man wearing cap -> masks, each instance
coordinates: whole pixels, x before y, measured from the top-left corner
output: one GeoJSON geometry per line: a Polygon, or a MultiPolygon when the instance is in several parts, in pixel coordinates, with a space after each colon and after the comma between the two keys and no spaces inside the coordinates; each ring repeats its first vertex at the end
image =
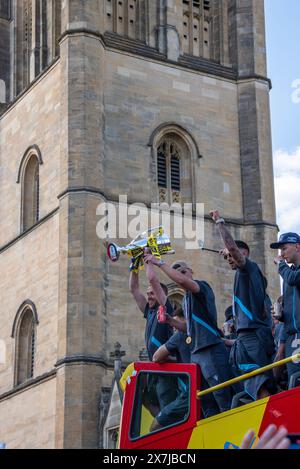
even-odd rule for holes
{"type": "MultiPolygon", "coordinates": [[[[234,241],[231,235],[225,226],[225,222],[216,209],[210,213],[218,227],[226,248],[221,253],[235,272],[233,300],[233,311],[236,324],[237,338],[232,347],[230,360],[240,375],[270,364],[275,350],[271,327],[271,307],[270,300],[266,292],[266,281],[257,264],[249,259],[249,248],[247,244],[241,241],[234,241]]],[[[266,372],[244,381],[244,390],[255,400],[265,397],[275,390],[272,372],[266,372]]]]}
{"type": "MultiPolygon", "coordinates": [[[[217,325],[217,316],[214,293],[209,284],[204,281],[194,280],[192,269],[183,261],[174,262],[171,267],[161,260],[157,260],[153,255],[146,255],[144,261],[157,266],[173,281],[186,291],[183,302],[183,308],[186,319],[186,325],[183,323],[176,326],[181,330],[186,330],[187,336],[187,342],[191,347],[191,362],[200,365],[202,376],[202,387],[211,387],[226,381],[233,377],[229,363],[228,353],[217,325]]],[[[202,409],[205,417],[209,417],[216,414],[230,409],[232,398],[234,392],[232,388],[228,387],[202,397],[202,409]]]]}
{"type": "MultiPolygon", "coordinates": [[[[281,254],[273,260],[278,266],[278,271],[283,280],[283,314],[280,320],[284,322],[284,331],[286,340],[285,347],[285,356],[288,357],[297,351],[299,354],[300,344],[300,237],[298,234],[289,232],[281,235],[278,242],[270,245],[271,249],[281,249],[281,254]]],[[[300,371],[299,363],[295,362],[287,363],[288,377],[289,382],[292,374],[300,371]]]]}

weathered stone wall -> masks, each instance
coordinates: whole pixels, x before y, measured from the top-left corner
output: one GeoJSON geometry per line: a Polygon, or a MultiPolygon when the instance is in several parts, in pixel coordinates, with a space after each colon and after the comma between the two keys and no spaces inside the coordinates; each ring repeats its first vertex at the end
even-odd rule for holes
{"type": "Polygon", "coordinates": [[[60,155],[59,139],[60,133],[60,66],[57,62],[53,67],[34,84],[0,119],[0,185],[2,189],[0,212],[1,227],[0,234],[0,248],[20,234],[21,226],[21,184],[17,182],[18,173],[23,156],[29,146],[36,145],[40,148],[43,162],[39,167],[40,179],[40,219],[58,207],[60,155]]]}
{"type": "Polygon", "coordinates": [[[157,202],[152,183],[155,173],[150,169],[156,166],[151,159],[151,149],[148,145],[152,133],[161,125],[171,122],[183,127],[195,140],[202,158],[193,162],[196,179],[196,202],[206,203],[206,212],[217,203],[221,210],[226,208],[226,216],[242,219],[242,193],[240,173],[239,136],[237,98],[237,86],[232,82],[184,70],[174,66],[158,64],[126,55],[107,52],[106,56],[105,121],[105,194],[115,199],[120,194],[127,194],[129,199],[146,203],[157,202]],[[129,174],[127,178],[122,177],[125,171],[129,174]]]}
{"type": "Polygon", "coordinates": [[[0,365],[0,394],[12,390],[14,383],[14,365],[16,357],[15,344],[15,338],[11,337],[14,320],[19,308],[25,300],[29,299],[36,305],[39,323],[36,330],[36,337],[34,377],[39,376],[53,369],[57,359],[57,321],[58,299],[58,267],[59,263],[58,252],[58,216],[56,215],[43,224],[37,227],[29,234],[0,254],[0,271],[2,275],[1,285],[2,319],[0,327],[0,338],[6,342],[6,365],[0,365]]]}
{"type": "Polygon", "coordinates": [[[40,165],[40,218],[43,218],[58,208],[60,153],[59,144],[60,122],[60,72],[58,63],[43,76],[0,118],[0,150],[1,170],[0,175],[2,192],[0,208],[1,220],[0,251],[0,270],[2,278],[0,290],[1,302],[3,307],[0,336],[6,347],[6,362],[0,365],[0,373],[1,441],[5,441],[10,448],[23,448],[54,447],[55,413],[55,380],[29,387],[17,394],[11,394],[2,401],[3,394],[13,390],[14,382],[14,370],[16,357],[15,338],[11,338],[13,323],[18,309],[25,300],[30,299],[36,306],[39,323],[36,329],[34,379],[53,370],[57,357],[57,327],[59,268],[59,219],[55,213],[24,236],[17,238],[20,234],[21,184],[16,183],[20,163],[27,148],[32,145],[39,145],[44,164],[40,165]],[[4,249],[5,244],[12,243],[4,249]]]}
{"type": "MultiPolygon", "coordinates": [[[[263,75],[265,62],[263,16],[260,0],[229,0],[230,52],[224,44],[222,62],[232,61],[237,73],[223,69],[214,75],[196,69],[195,63],[188,69],[176,62],[176,50],[168,41],[174,32],[173,28],[163,48],[173,62],[161,57],[139,56],[132,52],[108,47],[101,36],[103,1],[63,1],[60,59],[23,94],[0,118],[0,184],[1,188],[0,223],[0,269],[3,280],[1,291],[3,314],[1,334],[7,345],[7,363],[0,371],[2,393],[11,390],[13,383],[14,345],[10,335],[15,312],[27,297],[36,303],[40,323],[37,327],[36,374],[50,372],[56,364],[57,379],[23,390],[24,402],[29,404],[49,393],[49,402],[45,411],[45,432],[36,445],[63,448],[97,447],[100,387],[111,385],[110,354],[117,340],[127,352],[126,361],[136,360],[144,344],[144,320],[128,291],[128,259],[122,258],[117,265],[109,263],[103,243],[96,235],[98,205],[106,200],[117,201],[119,194],[128,195],[128,202],[158,202],[154,140],[155,131],[171,124],[188,136],[196,149],[191,157],[193,201],[204,203],[206,216],[211,208],[219,208],[234,236],[249,242],[253,257],[268,277],[271,296],[276,296],[279,286],[268,245],[276,236],[268,96],[268,81],[255,75],[263,75]],[[57,209],[56,213],[1,252],[1,247],[20,235],[21,187],[16,182],[20,162],[27,148],[34,144],[39,146],[43,160],[40,170],[40,218],[57,209]]],[[[192,266],[196,277],[207,280],[214,288],[221,325],[225,308],[231,303],[233,274],[217,254],[186,250],[184,240],[172,241],[177,254],[167,261],[185,258],[192,266]]],[[[28,412],[23,418],[16,416],[13,427],[3,423],[4,440],[17,447],[34,445],[29,436],[24,437],[36,423],[28,412]]],[[[207,247],[218,249],[222,247],[217,227],[206,217],[204,238],[207,247]]],[[[167,14],[175,27],[178,1],[168,3],[167,14]]],[[[5,413],[20,397],[12,396],[5,398],[5,413]]],[[[141,275],[141,290],[147,291],[144,271],[141,275]]],[[[38,412],[40,404],[32,405],[32,412],[38,412]]]]}
{"type": "Polygon", "coordinates": [[[54,377],[28,389],[18,393],[5,399],[0,399],[0,412],[1,416],[0,423],[0,442],[6,442],[6,449],[53,449],[55,446],[55,432],[56,410],[55,406],[56,402],[55,394],[56,390],[56,380],[54,375],[54,377]]]}

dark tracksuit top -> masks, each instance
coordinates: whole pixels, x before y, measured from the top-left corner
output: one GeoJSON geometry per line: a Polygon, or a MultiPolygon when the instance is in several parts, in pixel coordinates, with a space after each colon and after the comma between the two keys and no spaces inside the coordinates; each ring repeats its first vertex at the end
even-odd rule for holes
{"type": "MultiPolygon", "coordinates": [[[[283,280],[283,316],[285,344],[285,357],[288,357],[292,355],[296,352],[300,352],[299,344],[300,342],[300,266],[296,267],[295,266],[289,267],[283,260],[279,265],[279,273],[283,280]]],[[[289,381],[293,374],[300,371],[300,364],[298,363],[290,362],[287,364],[288,376],[289,381]]]]}
{"type": "Polygon", "coordinates": [[[266,291],[263,276],[257,264],[247,258],[246,260],[245,266],[236,270],[234,285],[234,291],[233,300],[234,306],[233,310],[236,321],[236,328],[238,333],[244,330],[259,329],[261,326],[270,327],[271,323],[271,311],[268,311],[270,304],[266,291]]]}
{"type": "Polygon", "coordinates": [[[300,332],[300,266],[296,267],[289,267],[283,260],[279,265],[279,273],[283,280],[283,321],[285,325],[285,333],[288,335],[292,335],[300,332]]]}
{"type": "Polygon", "coordinates": [[[222,343],[221,337],[217,325],[217,313],[215,303],[215,297],[213,291],[207,282],[204,281],[194,280],[199,285],[200,289],[199,293],[186,292],[183,302],[183,307],[187,323],[187,334],[192,337],[191,352],[193,354],[200,350],[210,346],[222,343]]]}
{"type": "MultiPolygon", "coordinates": [[[[183,307],[187,323],[187,335],[191,337],[191,359],[192,363],[197,363],[201,369],[201,387],[202,389],[216,385],[231,379],[233,376],[229,362],[228,352],[224,343],[217,325],[217,313],[215,303],[215,297],[212,289],[207,282],[203,281],[195,280],[201,289],[196,293],[186,292],[183,302],[183,307]]],[[[230,409],[233,390],[230,388],[225,388],[203,397],[201,404],[204,417],[209,417],[223,411],[230,409]]]]}
{"type": "MultiPolygon", "coordinates": [[[[157,420],[161,426],[167,426],[184,420],[188,413],[189,403],[189,380],[187,376],[183,374],[177,377],[177,382],[173,382],[177,390],[177,394],[176,399],[163,408],[156,417],[157,420]]],[[[190,347],[186,342],[186,334],[178,331],[174,333],[164,345],[171,354],[175,354],[178,363],[190,363],[191,360],[190,347]]]]}
{"type": "MultiPolygon", "coordinates": [[[[233,310],[236,322],[236,326],[238,337],[231,350],[231,362],[236,370],[240,373],[250,372],[271,363],[275,348],[274,341],[271,330],[271,303],[266,291],[265,281],[258,265],[247,258],[245,264],[242,268],[238,268],[235,275],[233,302],[234,306],[233,310]]],[[[272,372],[266,372],[244,381],[244,389],[254,400],[257,399],[259,390],[264,385],[273,390],[273,377],[272,372]]]]}
{"type": "MultiPolygon", "coordinates": [[[[150,361],[152,359],[154,354],[158,348],[162,345],[172,336],[173,332],[172,327],[168,324],[162,324],[158,322],[157,318],[157,314],[158,306],[150,310],[149,304],[147,302],[144,313],[144,318],[146,319],[145,338],[145,342],[150,361]]],[[[168,299],[165,306],[167,314],[172,315],[173,313],[173,309],[171,304],[168,299]]]]}
{"type": "MultiPolygon", "coordinates": [[[[172,336],[173,332],[172,327],[166,323],[159,323],[157,319],[157,314],[158,306],[152,309],[150,308],[148,302],[143,313],[146,320],[145,337],[145,342],[149,358],[152,361],[154,353],[162,345],[172,336]]],[[[167,406],[176,399],[177,394],[176,387],[176,380],[171,376],[167,377],[154,375],[148,375],[147,400],[151,403],[157,404],[158,403],[161,409],[167,406]]],[[[166,310],[169,315],[172,315],[173,311],[171,303],[167,299],[166,306],[166,310]]]]}
{"type": "Polygon", "coordinates": [[[191,361],[191,350],[190,346],[186,343],[187,334],[179,331],[175,332],[165,344],[165,346],[170,354],[175,354],[178,363],[190,363],[191,361]]]}

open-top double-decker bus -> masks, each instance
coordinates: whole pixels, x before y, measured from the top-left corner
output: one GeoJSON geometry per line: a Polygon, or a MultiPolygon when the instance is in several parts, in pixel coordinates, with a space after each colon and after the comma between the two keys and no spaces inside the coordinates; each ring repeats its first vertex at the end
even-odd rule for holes
{"type": "Polygon", "coordinates": [[[254,448],[260,436],[269,424],[284,425],[288,430],[289,434],[296,436],[300,434],[300,387],[294,387],[300,384],[300,372],[294,376],[289,389],[272,396],[242,405],[238,395],[233,400],[233,406],[231,410],[205,419],[201,418],[201,397],[205,394],[247,378],[293,359],[300,358],[300,354],[260,369],[229,381],[216,387],[201,392],[201,371],[197,364],[178,364],[172,363],[160,364],[144,362],[137,362],[128,366],[120,381],[124,393],[120,426],[119,443],[119,449],[216,449],[239,448],[244,435],[251,428],[256,432],[256,436],[252,443],[254,448]],[[170,384],[170,378],[174,386],[178,386],[178,392],[181,396],[177,415],[173,411],[173,421],[159,429],[152,430],[154,417],[145,403],[149,379],[155,380],[158,376],[160,380],[166,379],[170,384]]]}

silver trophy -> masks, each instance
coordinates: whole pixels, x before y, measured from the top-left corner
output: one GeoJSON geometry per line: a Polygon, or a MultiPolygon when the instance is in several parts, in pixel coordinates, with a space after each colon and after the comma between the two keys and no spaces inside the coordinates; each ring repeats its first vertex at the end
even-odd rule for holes
{"type": "Polygon", "coordinates": [[[169,254],[174,254],[175,252],[172,248],[170,239],[167,234],[165,234],[162,226],[151,228],[141,233],[126,246],[122,247],[114,243],[109,243],[107,246],[107,255],[112,262],[118,261],[121,253],[126,254],[133,259],[129,270],[137,271],[139,266],[144,253],[144,249],[148,247],[152,251],[150,252],[158,258],[162,255],[169,254]]]}

